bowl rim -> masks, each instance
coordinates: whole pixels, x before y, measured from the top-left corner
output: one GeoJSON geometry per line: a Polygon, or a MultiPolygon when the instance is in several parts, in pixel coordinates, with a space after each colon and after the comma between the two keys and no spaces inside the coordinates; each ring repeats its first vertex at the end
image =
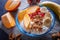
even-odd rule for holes
{"type": "MultiPolygon", "coordinates": [[[[15,18],[16,24],[16,25],[21,33],[28,36],[33,37],[37,37],[42,36],[48,33],[54,28],[55,22],[55,15],[53,11],[48,7],[45,7],[50,11],[52,18],[52,22],[49,29],[47,29],[49,30],[44,33],[39,35],[35,34],[29,34],[28,32],[24,31],[22,27],[21,27],[19,22],[18,21],[18,15],[16,15],[16,20],[15,18]]],[[[43,7],[45,6],[41,6],[39,7],[43,7]]]]}

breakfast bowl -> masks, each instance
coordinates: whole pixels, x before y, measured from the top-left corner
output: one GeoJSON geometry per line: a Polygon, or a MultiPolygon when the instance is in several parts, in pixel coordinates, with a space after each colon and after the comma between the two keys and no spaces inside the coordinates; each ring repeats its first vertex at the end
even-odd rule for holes
{"type": "Polygon", "coordinates": [[[54,27],[55,21],[55,17],[54,13],[49,7],[41,6],[33,6],[29,7],[19,12],[16,16],[16,25],[21,33],[27,36],[34,37],[38,37],[48,34],[54,27]]]}

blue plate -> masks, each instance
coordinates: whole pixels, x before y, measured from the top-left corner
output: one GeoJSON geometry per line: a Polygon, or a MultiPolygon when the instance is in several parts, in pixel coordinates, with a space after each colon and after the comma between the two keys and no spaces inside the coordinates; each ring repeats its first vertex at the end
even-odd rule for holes
{"type": "Polygon", "coordinates": [[[53,28],[55,23],[55,17],[54,13],[51,9],[47,7],[47,9],[51,12],[52,22],[48,31],[43,34],[38,35],[36,34],[31,34],[25,31],[21,26],[18,20],[18,16],[17,18],[18,14],[16,17],[16,25],[21,33],[28,36],[33,37],[39,37],[45,35],[50,32],[53,28]]]}

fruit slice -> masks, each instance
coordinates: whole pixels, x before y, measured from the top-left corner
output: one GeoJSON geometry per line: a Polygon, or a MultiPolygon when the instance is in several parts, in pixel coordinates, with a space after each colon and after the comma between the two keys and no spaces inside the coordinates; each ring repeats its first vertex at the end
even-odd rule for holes
{"type": "Polygon", "coordinates": [[[26,14],[26,10],[23,10],[18,13],[18,18],[19,22],[22,22],[23,19],[25,14],[26,14]]]}
{"type": "Polygon", "coordinates": [[[20,0],[8,0],[6,4],[5,5],[5,9],[8,11],[12,11],[16,10],[19,6],[21,2],[20,0]]]}
{"type": "Polygon", "coordinates": [[[25,14],[24,18],[23,22],[24,20],[24,24],[25,28],[28,28],[30,23],[30,18],[28,14],[25,14]]]}
{"type": "Polygon", "coordinates": [[[43,21],[44,26],[50,27],[51,23],[51,21],[50,17],[45,17],[44,21],[43,19],[44,23],[43,21]]]}
{"type": "Polygon", "coordinates": [[[27,14],[31,14],[34,13],[40,9],[40,7],[38,6],[32,6],[28,8],[27,9],[27,14]]]}
{"type": "Polygon", "coordinates": [[[11,12],[7,12],[7,13],[1,16],[2,22],[6,28],[13,28],[11,27],[15,26],[15,20],[14,19],[10,13],[11,12]]]}

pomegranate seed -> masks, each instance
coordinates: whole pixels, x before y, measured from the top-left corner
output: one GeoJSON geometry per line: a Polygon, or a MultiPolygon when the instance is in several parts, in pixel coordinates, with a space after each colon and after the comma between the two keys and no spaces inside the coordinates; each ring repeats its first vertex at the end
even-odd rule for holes
{"type": "Polygon", "coordinates": [[[32,13],[32,16],[35,16],[35,13],[32,13]]]}
{"type": "Polygon", "coordinates": [[[38,15],[42,14],[40,13],[42,12],[38,12],[38,15]]]}
{"type": "Polygon", "coordinates": [[[31,17],[29,18],[32,18],[32,14],[27,14],[31,17]]]}
{"type": "Polygon", "coordinates": [[[37,15],[33,13],[31,14],[27,14],[29,15],[31,19],[35,17],[33,16],[37,15]]]}
{"type": "Polygon", "coordinates": [[[44,17],[45,13],[41,13],[40,16],[43,17],[44,17]]]}
{"type": "Polygon", "coordinates": [[[36,12],[31,15],[35,16],[37,15],[37,12],[36,12]]]}

